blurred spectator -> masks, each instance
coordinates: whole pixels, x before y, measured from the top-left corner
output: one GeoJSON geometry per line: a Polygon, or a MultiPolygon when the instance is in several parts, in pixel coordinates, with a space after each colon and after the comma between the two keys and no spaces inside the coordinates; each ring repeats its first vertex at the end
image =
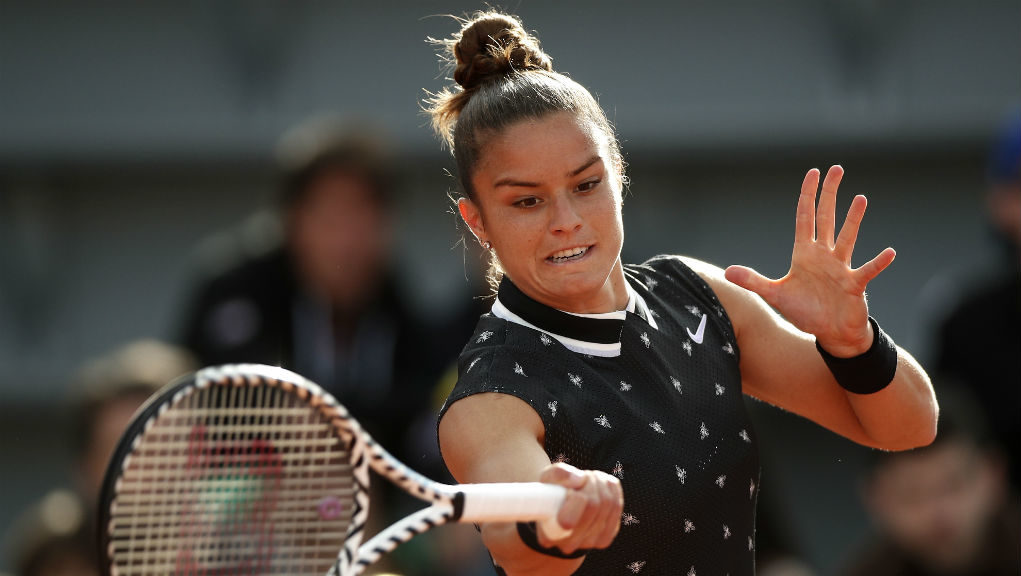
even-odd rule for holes
{"type": "MultiPolygon", "coordinates": [[[[282,137],[278,152],[280,176],[275,217],[254,232],[249,227],[228,235],[227,250],[218,250],[212,263],[206,250],[207,276],[200,281],[185,313],[182,341],[206,365],[247,361],[282,366],[313,380],[336,397],[381,444],[406,463],[429,476],[442,479],[446,473],[438,454],[431,391],[445,368],[451,364],[475,326],[459,320],[439,327],[428,325],[415,314],[399,290],[398,274],[391,264],[394,182],[392,160],[376,129],[346,125],[331,118],[316,118],[301,124],[282,137]]],[[[384,507],[373,506],[372,517],[379,528],[383,518],[409,512],[408,506],[418,506],[385,483],[384,507]]],[[[450,574],[442,569],[432,570],[429,547],[411,544],[400,548],[393,558],[407,557],[416,574],[450,574]]]]}
{"type": "Polygon", "coordinates": [[[383,445],[394,451],[404,442],[407,425],[427,403],[428,391],[456,350],[440,353],[443,342],[416,317],[398,290],[397,278],[390,264],[393,182],[391,164],[383,142],[373,130],[347,127],[326,117],[305,122],[283,136],[278,150],[281,178],[277,199],[282,234],[270,242],[271,228],[256,237],[263,243],[254,249],[241,233],[235,234],[231,254],[216,261],[195,290],[185,316],[183,342],[206,365],[236,362],[255,362],[287,367],[318,383],[344,403],[383,445]]]}
{"type": "Polygon", "coordinates": [[[77,376],[72,394],[74,405],[73,430],[71,441],[75,456],[75,482],[78,493],[82,495],[91,518],[100,491],[107,465],[122,435],[135,411],[156,391],[175,379],[197,368],[194,357],[187,351],[157,340],[144,339],[128,343],[108,354],[86,363],[77,376]]]}
{"type": "Polygon", "coordinates": [[[996,141],[990,156],[985,203],[986,214],[1000,251],[992,269],[967,281],[957,280],[953,297],[945,298],[936,307],[947,312],[938,322],[934,352],[929,368],[935,373],[949,375],[963,383],[974,392],[986,413],[993,432],[1006,449],[1015,490],[1021,489],[1021,351],[1021,112],[1011,118],[996,141]]]}
{"type": "Polygon", "coordinates": [[[1016,576],[1021,573],[1021,507],[1016,495],[1010,491],[1002,455],[985,431],[981,412],[966,389],[952,388],[944,384],[940,388],[941,415],[936,440],[929,446],[905,452],[875,453],[875,460],[863,484],[863,499],[879,534],[850,564],[845,576],[1016,576]]]}
{"type": "Polygon", "coordinates": [[[24,511],[11,529],[6,546],[17,576],[92,576],[99,573],[96,552],[96,506],[108,462],[132,416],[151,394],[174,379],[196,367],[191,356],[182,350],[155,340],[139,340],[127,344],[102,357],[89,362],[80,370],[73,383],[70,445],[73,451],[72,489],[56,489],[24,511]]]}
{"type": "Polygon", "coordinates": [[[10,529],[12,538],[8,545],[7,555],[12,561],[12,566],[17,576],[98,576],[99,572],[95,557],[95,544],[88,539],[87,520],[82,500],[77,494],[66,490],[55,490],[21,514],[10,529]]]}

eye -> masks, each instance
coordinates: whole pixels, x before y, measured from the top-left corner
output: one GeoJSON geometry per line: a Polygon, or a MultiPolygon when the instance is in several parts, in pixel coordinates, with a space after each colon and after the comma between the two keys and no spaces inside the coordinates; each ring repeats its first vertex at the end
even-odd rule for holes
{"type": "Polygon", "coordinates": [[[601,180],[598,179],[586,181],[582,183],[578,186],[578,191],[583,192],[591,191],[592,190],[601,183],[601,180]]]}
{"type": "Polygon", "coordinates": [[[535,206],[539,204],[540,200],[535,197],[526,197],[514,202],[514,206],[525,208],[530,208],[535,206]]]}

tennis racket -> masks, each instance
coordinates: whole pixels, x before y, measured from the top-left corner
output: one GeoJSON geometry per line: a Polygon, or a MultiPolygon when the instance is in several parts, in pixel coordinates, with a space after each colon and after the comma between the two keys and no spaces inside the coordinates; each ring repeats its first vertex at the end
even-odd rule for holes
{"type": "Polygon", "coordinates": [[[139,409],[117,447],[103,484],[99,515],[100,553],[106,574],[114,576],[280,574],[354,576],[413,536],[449,522],[541,521],[549,535],[566,535],[554,518],[566,494],[563,487],[540,483],[471,484],[450,485],[434,482],[406,467],[371,439],[344,407],[317,385],[286,369],[252,364],[208,367],[169,384],[139,409]],[[394,523],[361,545],[369,505],[370,468],[429,505],[394,523]]]}

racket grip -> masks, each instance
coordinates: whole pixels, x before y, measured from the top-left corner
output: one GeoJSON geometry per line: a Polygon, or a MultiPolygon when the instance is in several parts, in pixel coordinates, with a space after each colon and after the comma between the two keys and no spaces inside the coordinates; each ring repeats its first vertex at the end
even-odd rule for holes
{"type": "Polygon", "coordinates": [[[456,489],[464,495],[464,506],[459,522],[521,522],[536,521],[550,539],[559,540],[572,533],[563,527],[555,520],[566,495],[566,489],[560,486],[537,482],[523,482],[521,483],[501,483],[467,484],[458,485],[456,489]]]}

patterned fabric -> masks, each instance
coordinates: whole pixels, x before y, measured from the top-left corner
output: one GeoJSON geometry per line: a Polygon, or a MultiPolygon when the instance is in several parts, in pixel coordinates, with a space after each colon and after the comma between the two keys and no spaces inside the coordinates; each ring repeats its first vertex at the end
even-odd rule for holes
{"type": "Polygon", "coordinates": [[[440,414],[461,398],[484,392],[506,393],[522,399],[540,415],[545,427],[545,448],[552,462],[562,461],[582,469],[599,469],[619,477],[626,495],[620,532],[610,549],[590,552],[578,574],[627,574],[750,575],[754,573],[754,515],[759,483],[759,463],[756,436],[744,407],[738,362],[740,354],[729,319],[710,287],[678,258],[661,256],[640,265],[624,266],[632,297],[627,312],[607,315],[568,315],[530,300],[505,279],[492,313],[484,315],[459,360],[459,380],[440,414]],[[594,344],[605,347],[607,324],[620,335],[618,355],[583,354],[586,324],[602,336],[594,344]]]}

